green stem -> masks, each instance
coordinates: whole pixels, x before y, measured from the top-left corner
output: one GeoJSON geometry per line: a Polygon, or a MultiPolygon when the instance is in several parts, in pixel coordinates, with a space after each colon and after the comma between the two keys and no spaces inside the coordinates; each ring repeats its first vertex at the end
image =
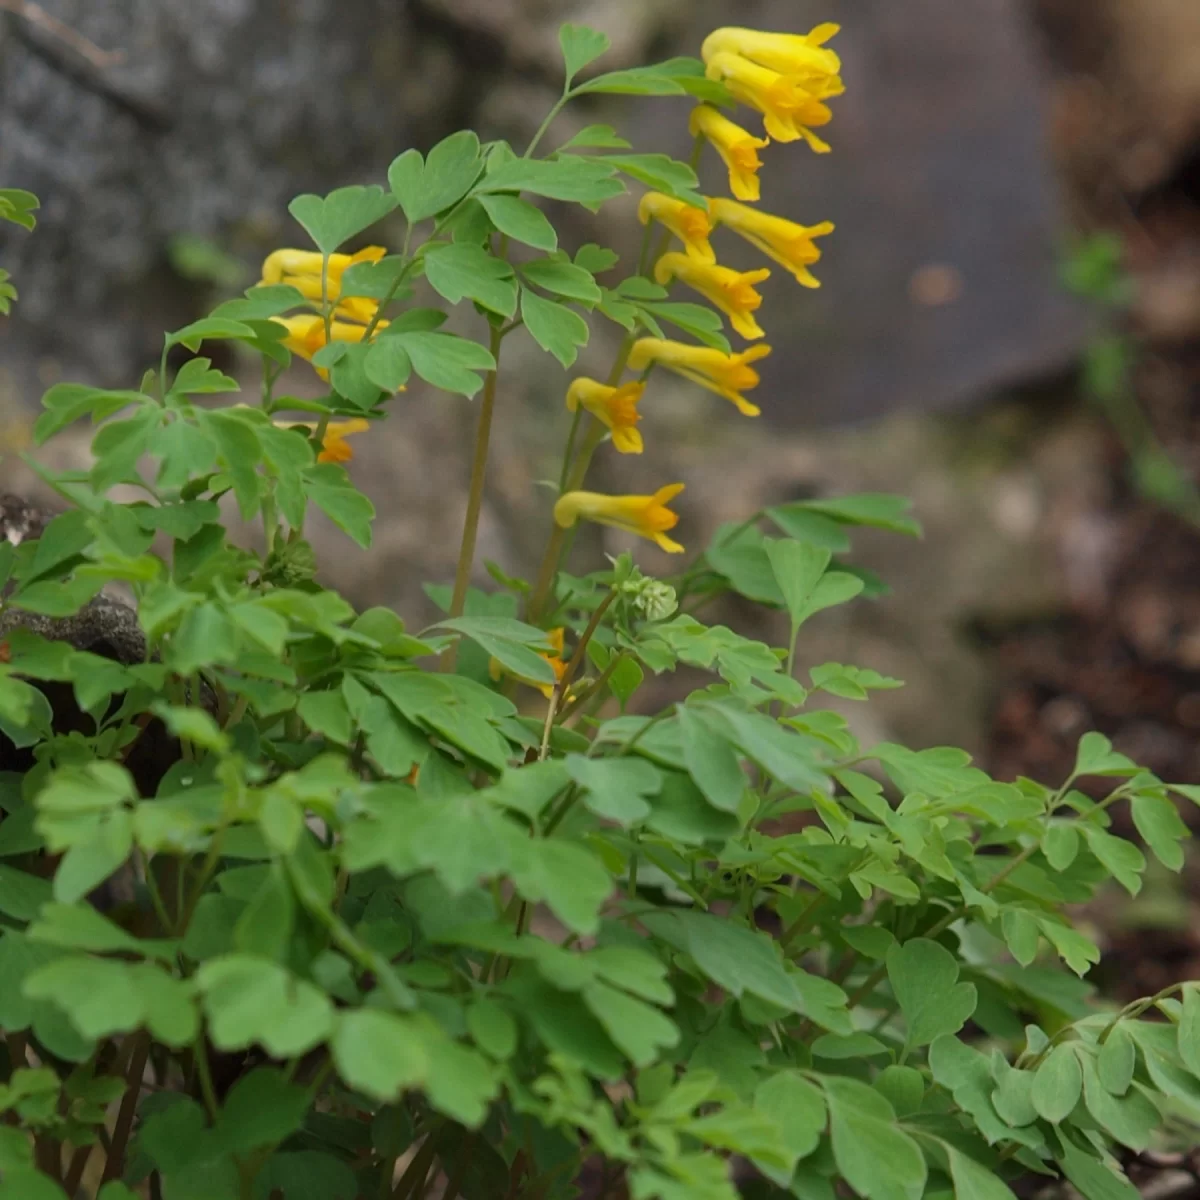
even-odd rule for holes
{"type": "Polygon", "coordinates": [[[553,121],[562,110],[570,98],[570,93],[565,88],[563,94],[553,106],[533,136],[522,157],[526,159],[530,158],[549,128],[553,121]]]}
{"type": "Polygon", "coordinates": [[[560,495],[565,491],[574,449],[575,443],[584,412],[582,406],[576,408],[570,429],[564,453],[560,472],[558,490],[560,495]]]}
{"type": "MultiPolygon", "coordinates": [[[[382,314],[395,297],[415,263],[415,258],[406,262],[398,273],[396,278],[377,306],[368,324],[363,338],[364,342],[369,340],[380,322],[382,314]]],[[[405,235],[401,252],[402,258],[408,258],[412,229],[411,224],[406,224],[405,235]]]]}
{"type": "Polygon", "coordinates": [[[203,1031],[196,1038],[193,1051],[202,1097],[210,1118],[215,1125],[219,1114],[219,1105],[209,1063],[206,1044],[203,1031]]]}
{"type": "MultiPolygon", "coordinates": [[[[483,500],[490,437],[494,408],[498,373],[501,338],[499,331],[492,326],[489,349],[497,362],[496,368],[489,372],[485,382],[477,427],[469,493],[450,612],[451,617],[459,617],[463,613],[476,546],[479,519],[483,500]]],[[[457,651],[452,645],[446,657],[446,671],[453,672],[457,651]]]]}
{"type": "Polygon", "coordinates": [[[572,701],[561,713],[559,719],[560,723],[564,723],[603,689],[622,662],[632,657],[627,650],[614,655],[608,665],[596,680],[577,696],[572,701]]]}

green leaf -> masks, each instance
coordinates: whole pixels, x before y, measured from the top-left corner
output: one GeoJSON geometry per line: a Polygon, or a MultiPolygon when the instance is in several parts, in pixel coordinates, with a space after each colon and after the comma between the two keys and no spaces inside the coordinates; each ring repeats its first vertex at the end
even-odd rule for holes
{"type": "Polygon", "coordinates": [[[267,872],[259,889],[238,918],[233,931],[233,948],[242,953],[280,960],[285,960],[295,923],[295,898],[284,872],[278,863],[273,863],[267,872]]]}
{"type": "Polygon", "coordinates": [[[981,1135],[992,1145],[1013,1135],[1010,1127],[998,1117],[991,1100],[994,1085],[988,1059],[978,1051],[960,1041],[952,1035],[945,1035],[932,1042],[929,1051],[929,1063],[934,1080],[952,1093],[955,1101],[973,1120],[981,1135]]]}
{"type": "Polygon", "coordinates": [[[1033,1124],[1039,1115],[1030,1097],[1035,1073],[1013,1067],[997,1052],[994,1056],[993,1072],[997,1085],[992,1095],[993,1104],[1000,1117],[1015,1128],[1033,1124]]]}
{"type": "Polygon", "coordinates": [[[299,716],[310,729],[331,741],[344,746],[349,744],[354,734],[353,725],[347,703],[339,691],[310,691],[301,696],[296,710],[299,716]]]}
{"type": "Polygon", "coordinates": [[[1089,1055],[1082,1059],[1085,1105],[1092,1118],[1116,1141],[1136,1151],[1146,1149],[1161,1121],[1158,1111],[1142,1092],[1140,1085],[1131,1089],[1124,1097],[1115,1096],[1106,1089],[1099,1078],[1095,1059],[1089,1055]]]}
{"type": "Polygon", "coordinates": [[[584,1001],[615,1044],[638,1067],[648,1066],[660,1058],[663,1050],[678,1045],[680,1035],[677,1026],[657,1009],[601,981],[586,985],[582,990],[584,1001]]]}
{"type": "Polygon", "coordinates": [[[42,909],[38,919],[26,932],[30,940],[69,949],[84,950],[100,953],[131,953],[141,956],[158,958],[168,962],[174,961],[175,943],[169,940],[156,940],[136,938],[89,905],[48,903],[42,909]]]}
{"type": "Polygon", "coordinates": [[[660,911],[644,915],[643,922],[650,932],[690,955],[707,978],[737,997],[749,993],[789,1011],[810,1015],[795,979],[785,970],[777,944],[764,935],[710,914],[686,911],[660,911]]]}
{"type": "Polygon", "coordinates": [[[554,355],[564,367],[569,368],[578,357],[578,348],[587,344],[589,333],[588,325],[580,316],[561,304],[545,299],[527,288],[521,290],[521,314],[526,328],[541,348],[554,355]]]}
{"type": "Polygon", "coordinates": [[[43,905],[51,899],[51,883],[43,878],[0,864],[0,912],[19,921],[31,921],[37,916],[43,905]]]}
{"type": "Polygon", "coordinates": [[[480,195],[501,192],[527,192],[553,199],[584,204],[598,204],[625,191],[624,185],[614,177],[614,168],[599,160],[566,156],[555,160],[514,159],[484,176],[475,188],[475,193],[480,195]]]}
{"type": "Polygon", "coordinates": [[[426,277],[433,288],[448,301],[455,304],[468,297],[483,307],[504,317],[510,317],[516,312],[517,292],[513,269],[508,263],[496,258],[480,247],[463,243],[454,243],[435,248],[425,255],[424,262],[426,277]]]}
{"type": "Polygon", "coordinates": [[[573,95],[595,93],[652,96],[685,94],[685,88],[673,79],[652,73],[652,68],[615,71],[598,76],[573,89],[573,95]]]}
{"type": "Polygon", "coordinates": [[[618,154],[605,156],[603,161],[653,189],[683,200],[700,208],[704,208],[704,201],[697,191],[698,180],[695,172],[689,164],[672,159],[669,155],[658,153],[641,154],[618,154]]]}
{"type": "Polygon", "coordinates": [[[511,874],[515,888],[523,897],[536,903],[545,903],[564,925],[576,933],[589,936],[597,930],[599,910],[612,891],[613,880],[599,859],[583,846],[557,839],[533,840],[521,838],[513,844],[511,874]]]}
{"type": "Polygon", "coordinates": [[[775,507],[772,512],[787,516],[800,513],[817,513],[845,525],[874,527],[909,536],[921,537],[921,524],[906,514],[912,503],[907,498],[881,493],[865,493],[856,495],[805,500],[775,507]]]}
{"type": "Polygon", "coordinates": [[[599,303],[602,294],[591,273],[569,262],[546,258],[534,260],[521,265],[521,273],[526,282],[557,295],[589,305],[599,303]]]}
{"type": "Polygon", "coordinates": [[[341,187],[324,197],[308,194],[297,197],[288,206],[290,214],[302,225],[322,254],[331,254],[352,238],[380,220],[396,207],[397,198],[387,194],[377,185],[341,187]]]}
{"type": "Polygon", "coordinates": [[[1099,961],[1101,956],[1097,946],[1083,934],[1061,921],[1050,917],[1038,917],[1038,926],[1070,969],[1080,976],[1086,974],[1090,967],[1099,961]]]}
{"type": "Polygon", "coordinates": [[[479,391],[483,384],[476,372],[495,370],[495,359],[487,348],[469,339],[434,331],[414,330],[394,334],[411,360],[413,368],[419,377],[437,388],[471,397],[479,391]]]}
{"type": "Polygon", "coordinates": [[[1004,939],[1015,960],[1023,966],[1027,966],[1035,960],[1040,939],[1038,923],[1025,911],[1013,908],[1004,910],[1001,920],[1004,939]]]}
{"type": "Polygon", "coordinates": [[[200,344],[206,340],[237,340],[254,341],[258,336],[256,330],[244,322],[225,318],[209,317],[198,320],[166,336],[167,346],[182,344],[194,352],[198,350],[200,344]]]}
{"type": "Polygon", "coordinates": [[[661,790],[663,780],[660,771],[647,760],[630,756],[616,758],[594,757],[573,754],[566,757],[565,764],[569,775],[584,792],[583,802],[597,816],[627,827],[643,822],[653,810],[649,800],[661,790]]]}
{"type": "Polygon", "coordinates": [[[1097,732],[1092,731],[1083,735],[1078,746],[1074,774],[1079,776],[1092,775],[1121,777],[1135,775],[1140,768],[1124,755],[1114,752],[1110,740],[1097,732]]]}
{"type": "Polygon", "coordinates": [[[515,196],[500,194],[485,194],[477,197],[492,223],[499,231],[516,241],[544,251],[553,251],[557,249],[557,234],[549,219],[534,205],[515,196]]]}
{"type": "Polygon", "coordinates": [[[1190,836],[1187,826],[1183,823],[1173,802],[1163,794],[1140,792],[1131,798],[1131,812],[1134,823],[1139,833],[1159,861],[1171,871],[1180,871],[1184,863],[1184,853],[1181,842],[1190,836]]]}
{"type": "Polygon", "coordinates": [[[1099,1079],[1105,1089],[1116,1096],[1124,1096],[1128,1091],[1133,1078],[1136,1065],[1137,1053],[1134,1041],[1121,1022],[1112,1029],[1104,1043],[1099,1048],[1096,1065],[1099,1079]]]}
{"type": "Polygon", "coordinates": [[[1080,826],[1090,850],[1116,881],[1132,895],[1136,896],[1142,885],[1141,875],[1145,868],[1145,859],[1141,851],[1132,843],[1108,833],[1097,826],[1081,821],[1080,826]]]}
{"type": "Polygon", "coordinates": [[[796,1071],[781,1070],[773,1074],[759,1084],[754,1093],[754,1108],[769,1118],[779,1129],[781,1140],[792,1160],[791,1166],[794,1171],[795,1162],[810,1155],[819,1145],[826,1121],[825,1102],[821,1091],[796,1071]]]}
{"type": "Polygon", "coordinates": [[[1181,1014],[1177,1030],[1177,1043],[1180,1059],[1191,1073],[1200,1079],[1200,988],[1192,985],[1183,989],[1181,1014]]]}
{"type": "Polygon", "coordinates": [[[0,192],[0,218],[15,223],[28,230],[35,229],[36,219],[32,214],[41,206],[36,194],[23,189],[13,188],[2,188],[0,192]]]}
{"type": "Polygon", "coordinates": [[[493,1059],[501,1062],[510,1059],[517,1050],[519,1033],[516,1021],[502,1005],[484,995],[476,999],[466,1010],[466,1021],[471,1037],[481,1049],[493,1059]]]}
{"type": "Polygon", "coordinates": [[[920,1071],[912,1067],[893,1064],[884,1068],[874,1081],[875,1088],[886,1097],[899,1117],[905,1117],[918,1112],[921,1107],[925,1093],[926,1080],[920,1071]]]}
{"type": "Polygon", "coordinates": [[[65,1192],[47,1176],[30,1168],[19,1168],[5,1171],[0,1182],[0,1200],[67,1200],[65,1192]]]}
{"type": "Polygon", "coordinates": [[[121,867],[130,855],[133,842],[133,817],[128,811],[117,811],[95,826],[88,841],[72,845],[61,861],[55,873],[53,885],[54,899],[70,905],[81,899],[121,867]]]}
{"type": "Polygon", "coordinates": [[[829,551],[809,544],[791,540],[765,539],[763,545],[774,576],[784,600],[793,628],[797,628],[804,618],[815,588],[829,566],[831,556],[829,551]]]}
{"type": "Polygon", "coordinates": [[[1042,839],[1041,849],[1053,871],[1064,871],[1073,863],[1078,853],[1079,845],[1079,835],[1074,821],[1051,820],[1048,824],[1042,839]]]}
{"type": "Polygon", "coordinates": [[[606,52],[611,47],[611,40],[603,33],[586,26],[568,23],[561,26],[559,32],[559,39],[564,61],[567,87],[578,72],[606,52]]]}
{"type": "Polygon", "coordinates": [[[258,1067],[238,1079],[225,1098],[216,1127],[216,1137],[227,1153],[244,1153],[263,1146],[276,1146],[301,1127],[310,1104],[310,1096],[305,1088],[289,1083],[281,1070],[271,1067],[258,1067]]]}
{"type": "Polygon", "coordinates": [[[287,1058],[307,1052],[328,1037],[333,1027],[333,1008],[325,994],[308,982],[298,979],[273,961],[233,954],[208,960],[201,965],[195,977],[202,994],[212,1043],[220,1050],[238,1050],[260,1042],[274,1057],[287,1058]]]}
{"type": "Polygon", "coordinates": [[[1056,1157],[1066,1177],[1087,1200],[1138,1200],[1140,1194],[1123,1174],[1118,1174],[1093,1154],[1079,1149],[1067,1136],[1060,1138],[1062,1150],[1056,1157]]]}
{"type": "Polygon", "coordinates": [[[625,139],[617,135],[616,131],[612,126],[605,124],[593,124],[583,128],[559,148],[560,152],[571,149],[597,148],[624,149],[630,148],[630,143],[625,139]]]}
{"type": "Polygon", "coordinates": [[[454,630],[477,643],[485,652],[495,658],[507,669],[519,677],[541,683],[553,685],[555,681],[554,672],[547,660],[536,652],[536,648],[547,654],[551,649],[543,631],[525,623],[500,617],[462,617],[441,622],[433,628],[454,630]]]}
{"type": "Polygon", "coordinates": [[[1030,1096],[1033,1106],[1042,1118],[1054,1124],[1064,1121],[1074,1109],[1082,1094],[1083,1075],[1077,1052],[1070,1044],[1061,1044],[1054,1047],[1037,1068],[1030,1096]]]}
{"type": "Polygon", "coordinates": [[[916,1200],[921,1196],[927,1175],[925,1160],[916,1144],[896,1126],[893,1112],[886,1099],[865,1084],[849,1079],[826,1077],[823,1081],[830,1117],[830,1132],[833,1155],[839,1171],[853,1189],[868,1200],[894,1200],[901,1196],[916,1200]]]}
{"type": "Polygon", "coordinates": [[[305,494],[336,525],[361,547],[368,548],[371,542],[371,523],[375,515],[375,508],[369,499],[352,484],[345,469],[335,463],[318,463],[303,470],[305,494]]]}
{"type": "Polygon", "coordinates": [[[947,1155],[954,1191],[955,1200],[1014,1200],[1014,1193],[993,1170],[984,1166],[951,1144],[943,1141],[942,1145],[947,1155]]]}
{"type": "Polygon", "coordinates": [[[391,163],[388,173],[389,183],[407,218],[412,223],[424,220],[448,209],[467,194],[483,169],[478,138],[474,132],[466,130],[451,135],[432,148],[424,161],[417,150],[408,150],[391,163]]]}
{"type": "Polygon", "coordinates": [[[340,1077],[351,1087],[380,1101],[394,1101],[407,1089],[422,1084],[429,1073],[429,1059],[412,1019],[378,1009],[361,1009],[339,1012],[331,1043],[331,1049],[340,1077]]]}
{"type": "Polygon", "coordinates": [[[697,786],[714,807],[723,811],[737,813],[748,785],[738,755],[723,736],[716,722],[706,719],[702,709],[682,705],[677,708],[677,722],[684,759],[688,772],[697,786]]]}

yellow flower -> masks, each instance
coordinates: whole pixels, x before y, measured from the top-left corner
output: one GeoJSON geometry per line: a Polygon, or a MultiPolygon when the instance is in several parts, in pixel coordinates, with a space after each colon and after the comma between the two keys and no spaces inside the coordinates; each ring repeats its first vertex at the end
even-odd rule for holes
{"type": "MultiPolygon", "coordinates": [[[[263,263],[261,284],[285,284],[294,287],[308,299],[318,303],[322,302],[322,255],[318,252],[289,249],[273,251],[263,263]]],[[[340,302],[342,276],[347,268],[358,263],[379,261],[388,253],[384,247],[369,246],[353,255],[333,254],[329,256],[325,299],[337,305],[337,313],[367,323],[373,318],[378,306],[376,301],[361,297],[350,297],[340,302]]]]}
{"type": "MultiPolygon", "coordinates": [[[[326,344],[324,319],[314,314],[288,317],[276,317],[270,318],[287,329],[289,335],[281,341],[291,352],[309,361],[326,344]]],[[[357,343],[362,341],[366,332],[366,326],[333,320],[331,324],[331,341],[357,343]]],[[[328,380],[328,372],[326,368],[316,367],[317,374],[324,380],[328,380]]],[[[386,327],[389,322],[379,321],[377,331],[386,327]]]]}
{"type": "Polygon", "coordinates": [[[840,30],[837,24],[822,24],[806,35],[771,33],[745,28],[727,27],[715,30],[703,43],[701,55],[706,64],[718,53],[738,54],[760,65],[785,75],[797,76],[807,81],[818,81],[837,76],[842,66],[836,53],[822,46],[840,30]]]}
{"type": "MultiPolygon", "coordinates": [[[[261,284],[275,284],[288,281],[286,277],[301,276],[313,276],[320,280],[322,265],[322,256],[319,252],[290,249],[279,249],[269,255],[263,264],[261,284]]],[[[369,246],[353,255],[331,253],[328,264],[328,278],[331,289],[340,285],[342,275],[349,266],[364,262],[377,262],[387,254],[386,248],[376,246],[369,246]]]]}
{"type": "Polygon", "coordinates": [[[658,192],[649,192],[643,196],[639,204],[638,215],[641,224],[646,225],[654,218],[683,242],[689,255],[703,262],[713,263],[717,260],[708,239],[712,227],[707,213],[703,210],[658,192]]]}
{"type": "MultiPolygon", "coordinates": [[[[317,458],[318,462],[344,463],[353,460],[353,449],[345,439],[350,435],[365,432],[370,428],[370,422],[360,418],[343,421],[332,421],[327,424],[320,451],[317,458]]],[[[287,428],[301,427],[310,430],[320,428],[316,422],[285,420],[276,423],[287,428]]]]}
{"type": "Polygon", "coordinates": [[[743,352],[730,354],[711,348],[652,338],[643,338],[635,342],[628,364],[637,371],[651,366],[660,365],[731,401],[746,416],[758,416],[761,409],[747,400],[742,393],[757,386],[760,381],[759,373],[749,365],[771,353],[771,347],[765,344],[752,347],[743,352]]]}
{"type": "Polygon", "coordinates": [[[658,284],[665,284],[675,277],[693,288],[730,317],[734,329],[746,339],[757,339],[766,335],[752,315],[762,304],[762,296],[755,289],[754,285],[768,278],[771,272],[767,267],[744,273],[714,264],[702,263],[683,254],[672,252],[662,256],[655,265],[654,276],[658,284]]]}
{"type": "Polygon", "coordinates": [[[760,197],[760,183],[757,173],[762,164],[756,151],[770,144],[767,138],[756,138],[751,133],[727,118],[711,105],[701,104],[693,108],[689,123],[689,129],[693,136],[703,135],[717,151],[728,169],[730,190],[740,201],[757,201],[760,197]]]}
{"type": "Polygon", "coordinates": [[[826,152],[831,148],[813,133],[810,127],[826,125],[833,117],[821,98],[836,94],[841,82],[826,82],[817,88],[816,94],[806,91],[798,77],[783,75],[737,54],[722,52],[713,55],[707,66],[706,74],[710,78],[724,83],[735,99],[763,113],[765,132],[779,142],[789,142],[804,138],[815,152],[826,152]]]}
{"type": "Polygon", "coordinates": [[[581,377],[572,382],[566,395],[566,406],[572,413],[581,407],[593,415],[611,430],[614,448],[621,453],[641,454],[644,447],[642,437],[636,426],[641,417],[636,407],[646,387],[642,382],[627,383],[618,387],[607,386],[589,378],[581,377]]]}
{"type": "Polygon", "coordinates": [[[724,225],[748,241],[763,253],[786,268],[803,286],[814,288],[821,286],[807,267],[820,259],[821,252],[812,239],[833,233],[833,222],[824,222],[812,227],[807,227],[783,218],[764,213],[745,205],[723,198],[709,199],[709,210],[713,223],[724,225]]]}
{"type": "MultiPolygon", "coordinates": [[[[569,661],[564,655],[564,627],[560,627],[546,631],[546,639],[553,649],[551,653],[536,652],[549,665],[554,674],[555,684],[549,684],[513,673],[513,678],[530,686],[538,688],[548,700],[564,677],[569,661]]],[[[489,659],[489,674],[491,679],[499,680],[506,670],[495,657],[489,659]]]]}
{"type": "Polygon", "coordinates": [[[684,489],[684,484],[673,484],[661,488],[652,495],[635,495],[613,496],[583,491],[566,492],[560,497],[554,508],[554,519],[561,528],[570,528],[581,518],[620,529],[654,541],[668,553],[681,553],[685,548],[665,535],[678,523],[678,515],[667,508],[666,504],[684,489]]]}

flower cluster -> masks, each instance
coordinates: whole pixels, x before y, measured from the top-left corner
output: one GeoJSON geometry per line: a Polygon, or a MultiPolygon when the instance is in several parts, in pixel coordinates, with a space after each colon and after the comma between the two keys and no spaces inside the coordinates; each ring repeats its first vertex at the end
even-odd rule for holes
{"type": "MultiPolygon", "coordinates": [[[[761,381],[752,364],[772,352],[756,314],[764,300],[755,286],[770,277],[770,267],[741,272],[719,264],[710,239],[719,226],[742,238],[808,288],[820,286],[810,269],[822,256],[814,240],[834,231],[832,222],[806,226],[750,207],[760,199],[758,151],[773,141],[788,142],[803,139],[815,152],[827,152],[830,147],[812,132],[832,119],[826,100],[843,93],[839,57],[824,45],[839,29],[827,23],[802,36],[731,27],[717,29],[705,41],[701,51],[708,78],[723,84],[735,100],[761,114],[766,137],[756,137],[706,102],[693,109],[688,125],[698,145],[711,144],[726,165],[733,198],[710,197],[703,208],[654,191],[643,196],[637,212],[642,225],[659,224],[665,233],[652,270],[658,284],[683,283],[728,317],[733,330],[745,340],[760,343],[741,351],[727,351],[654,337],[636,339],[627,345],[622,365],[643,373],[639,382],[606,386],[586,377],[573,380],[567,392],[567,408],[591,412],[611,433],[614,447],[620,453],[642,453],[644,440],[636,428],[645,382],[654,367],[663,367],[731,401],[743,415],[756,416],[761,410],[744,396],[761,381]],[[668,248],[674,238],[682,249],[668,248]]],[[[575,489],[563,493],[555,507],[555,521],[568,528],[581,518],[611,525],[652,540],[670,553],[684,548],[665,534],[678,520],[665,504],[684,488],[675,483],[649,496],[607,496],[575,489]]]]}

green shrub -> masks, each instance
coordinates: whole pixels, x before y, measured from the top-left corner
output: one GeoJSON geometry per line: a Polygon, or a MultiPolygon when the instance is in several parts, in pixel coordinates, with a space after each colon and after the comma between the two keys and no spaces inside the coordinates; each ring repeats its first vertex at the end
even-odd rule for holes
{"type": "Polygon", "coordinates": [[[1112,881],[1136,894],[1145,862],[1139,846],[1111,832],[1109,810],[1125,801],[1151,853],[1178,871],[1186,832],[1167,786],[1089,733],[1063,785],[993,782],[959,750],[861,745],[822,694],[856,700],[899,683],[856,665],[794,663],[797,630],[824,609],[882,589],[843,558],[860,526],[917,534],[902,500],[873,494],[785,504],[719,531],[708,549],[662,580],[641,574],[628,553],[580,576],[561,570],[575,522],[596,519],[675,549],[674,484],[625,498],[582,490],[595,452],[642,452],[637,406],[654,370],[676,370],[753,412],[759,272],[730,273],[710,262],[708,235],[718,226],[744,235],[807,286],[826,225],[803,227],[698,193],[694,168],[708,139],[729,159],[734,193],[753,201],[758,139],[720,119],[731,100],[762,109],[771,138],[826,148],[814,133],[841,87],[827,26],[804,38],[718,30],[698,59],[575,79],[607,46],[601,34],[566,26],[564,95],[524,155],[464,132],[392,163],[388,183],[298,198],[290,208],[317,248],[271,254],[260,285],[165,339],[161,366],[131,392],[58,384],[45,395],[37,442],[87,417],[97,426],[89,470],[39,473],[69,506],[35,539],[0,543],[0,723],[14,770],[0,776],[0,1019],[7,1059],[0,1095],[0,1198],[152,1195],[168,1200],[569,1197],[588,1163],[608,1196],[692,1200],[756,1197],[1001,1200],[1018,1174],[1064,1175],[1090,1200],[1135,1196],[1116,1160],[1200,1119],[1200,986],[1184,985],[1116,1011],[1080,980],[1100,954],[1068,914],[1112,881]],[[432,590],[446,617],[418,633],[384,607],[360,612],[317,580],[304,520],[314,507],[365,547],[374,509],[348,477],[349,435],[384,417],[396,389],[417,383],[478,399],[480,424],[455,586],[432,590]],[[533,584],[489,564],[494,591],[469,587],[501,349],[521,328],[567,368],[589,336],[586,315],[616,321],[625,334],[608,383],[577,379],[546,558],[533,584]],[[573,96],[607,91],[693,98],[694,163],[633,150],[608,127],[592,126],[544,158],[532,154],[573,96]],[[638,271],[614,279],[615,254],[593,244],[565,253],[538,197],[596,207],[625,191],[627,178],[650,190],[638,271]],[[791,642],[776,650],[696,615],[726,592],[787,614],[791,642]],[[262,358],[261,398],[239,404],[236,382],[193,352],[213,341],[234,341],[262,358]],[[639,715],[638,686],[683,665],[708,676],[681,704],[639,715]],[[131,590],[137,610],[103,653],[71,632],[122,613],[98,594],[111,581],[131,590]],[[308,358],[331,387],[315,402],[275,393],[293,353],[308,358]],[[408,303],[418,285],[475,315],[488,344],[442,330],[444,309],[408,303]],[[342,249],[398,209],[404,232],[400,252],[342,249]],[[713,308],[668,298],[668,283],[685,282],[722,309],[752,347],[734,354],[713,308]],[[220,498],[266,530],[262,554],[231,541],[220,498]]]}

